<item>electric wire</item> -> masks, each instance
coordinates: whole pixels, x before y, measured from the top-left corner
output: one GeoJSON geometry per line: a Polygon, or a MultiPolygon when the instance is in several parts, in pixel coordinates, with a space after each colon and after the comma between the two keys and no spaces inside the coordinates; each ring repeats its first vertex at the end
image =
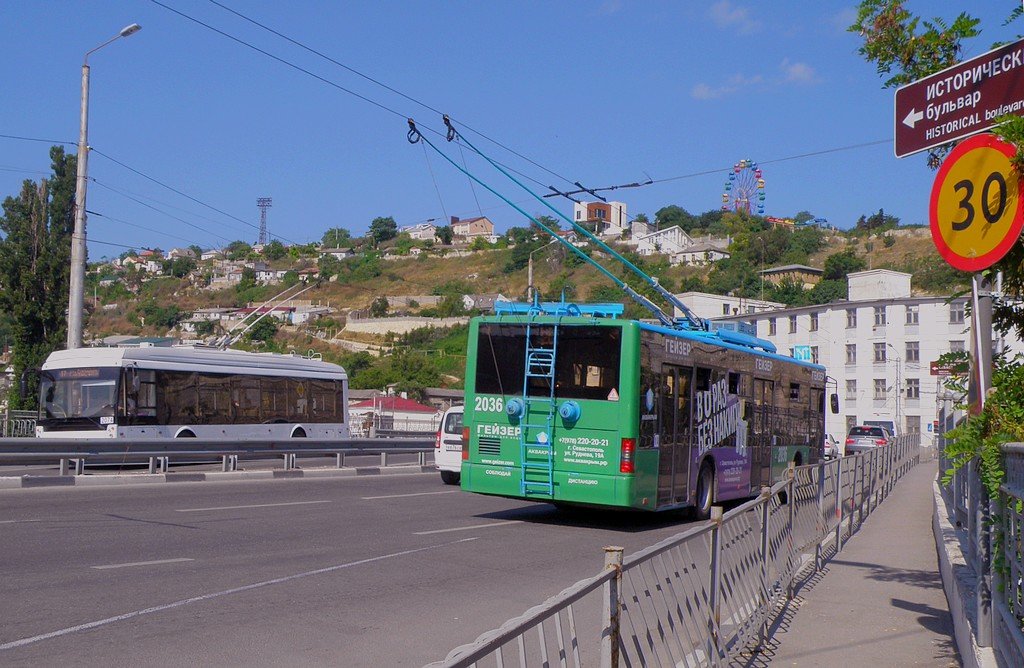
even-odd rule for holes
{"type": "Polygon", "coordinates": [[[16,135],[0,134],[0,138],[35,142],[39,142],[72,146],[76,146],[76,143],[42,138],[29,137],[16,135]]]}
{"type": "Polygon", "coordinates": [[[167,237],[177,239],[191,245],[198,245],[192,240],[138,224],[101,213],[87,209],[86,214],[99,217],[118,223],[126,225],[167,237]]]}
{"type": "MultiPolygon", "coordinates": [[[[169,213],[132,196],[121,193],[116,193],[140,205],[184,224],[188,226],[207,233],[215,237],[228,243],[234,241],[212,232],[173,214],[169,213]]],[[[95,184],[114,192],[118,192],[98,182],[95,184]]]]}
{"type": "Polygon", "coordinates": [[[215,219],[192,210],[181,207],[147,195],[122,188],[116,188],[108,183],[102,182],[95,178],[90,176],[89,180],[102,186],[119,194],[137,197],[155,204],[175,210],[187,215],[192,218],[197,218],[221,226],[234,232],[238,231],[236,227],[222,221],[215,219]]]}
{"type": "Polygon", "coordinates": [[[431,177],[441,208],[445,220],[449,220],[449,218],[444,204],[442,195],[433,170],[429,160],[429,156],[425,144],[423,146],[424,156],[428,171],[431,177]]]}
{"type": "MultiPolygon", "coordinates": [[[[444,113],[434,107],[343,63],[320,51],[315,49],[215,0],[208,0],[213,4],[248,22],[281,38],[296,46],[346,70],[407,100],[439,115],[444,113]]],[[[568,178],[553,171],[524,155],[460,121],[461,126],[497,146],[555,177],[572,184],[568,178]]]]}

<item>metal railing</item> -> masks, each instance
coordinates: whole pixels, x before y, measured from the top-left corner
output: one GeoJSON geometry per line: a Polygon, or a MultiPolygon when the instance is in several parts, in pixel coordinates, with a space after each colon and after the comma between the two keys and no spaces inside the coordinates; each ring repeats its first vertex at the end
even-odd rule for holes
{"type": "Polygon", "coordinates": [[[198,459],[220,458],[223,471],[235,471],[239,460],[282,457],[284,470],[295,469],[297,457],[334,456],[337,468],[343,467],[346,455],[380,455],[380,466],[387,466],[389,455],[416,454],[418,465],[426,465],[427,454],[434,452],[434,441],[432,437],[383,439],[355,438],[339,440],[296,439],[278,440],[210,440],[194,438],[180,439],[134,439],[6,438],[0,439],[0,463],[58,464],[60,474],[81,474],[86,463],[149,463],[149,473],[166,472],[173,459],[179,462],[194,462],[198,459]]]}
{"type": "Polygon", "coordinates": [[[821,567],[827,551],[838,552],[919,458],[919,433],[894,438],[889,445],[826,462],[790,469],[787,479],[765,490],[757,497],[725,513],[716,506],[711,519],[622,560],[622,548],[606,547],[605,569],[467,644],[452,650],[445,659],[429,666],[523,665],[678,666],[719,665],[764,642],[768,626],[789,599],[801,577],[821,567]]]}
{"type": "Polygon", "coordinates": [[[29,410],[12,410],[8,409],[2,416],[2,427],[0,427],[0,437],[6,438],[15,437],[34,437],[37,416],[37,412],[29,410]]]}

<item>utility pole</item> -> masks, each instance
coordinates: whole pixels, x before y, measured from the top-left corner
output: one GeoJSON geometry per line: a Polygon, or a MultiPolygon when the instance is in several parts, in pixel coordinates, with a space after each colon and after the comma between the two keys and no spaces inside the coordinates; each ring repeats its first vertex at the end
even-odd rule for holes
{"type": "Polygon", "coordinates": [[[266,220],[267,210],[272,207],[272,198],[268,197],[262,197],[257,199],[257,205],[260,210],[260,223],[259,234],[257,243],[260,245],[265,245],[268,241],[267,224],[266,220]]]}

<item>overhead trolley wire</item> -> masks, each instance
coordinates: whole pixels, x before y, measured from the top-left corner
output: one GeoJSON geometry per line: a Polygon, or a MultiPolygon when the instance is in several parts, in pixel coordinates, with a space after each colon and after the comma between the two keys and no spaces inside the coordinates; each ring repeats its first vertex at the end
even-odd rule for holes
{"type": "MultiPolygon", "coordinates": [[[[439,115],[444,113],[436,108],[350,66],[345,64],[326,54],[272,28],[216,0],[208,0],[213,4],[238,17],[271,33],[306,51],[311,53],[399,96],[439,115]]],[[[460,122],[463,127],[484,139],[555,177],[572,184],[570,179],[553,171],[524,155],[464,123],[460,122]]]]}

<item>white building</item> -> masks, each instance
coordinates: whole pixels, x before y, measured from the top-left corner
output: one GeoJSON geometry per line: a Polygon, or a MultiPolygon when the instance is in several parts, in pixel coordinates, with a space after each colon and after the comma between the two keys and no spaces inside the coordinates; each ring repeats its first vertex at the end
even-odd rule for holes
{"type": "Polygon", "coordinates": [[[576,223],[590,222],[598,235],[607,237],[618,238],[630,225],[627,214],[627,207],[625,203],[611,201],[613,202],[575,202],[574,207],[574,219],[576,223]]]}
{"type": "Polygon", "coordinates": [[[667,255],[673,259],[695,243],[693,239],[678,226],[671,226],[636,238],[637,248],[637,253],[641,255],[646,256],[658,253],[667,255]]]}
{"type": "MultiPolygon", "coordinates": [[[[699,292],[686,292],[674,295],[698,317],[706,319],[721,318],[725,316],[741,316],[785,309],[785,304],[762,300],[699,292]]],[[[683,314],[677,311],[674,316],[680,318],[683,314]]]]}
{"type": "MultiPolygon", "coordinates": [[[[930,364],[947,352],[970,349],[970,321],[965,315],[965,298],[911,296],[910,274],[885,270],[871,270],[848,275],[849,299],[827,304],[732,316],[720,319],[729,322],[753,322],[757,335],[775,344],[780,354],[801,356],[826,366],[830,382],[829,393],[838,392],[841,410],[839,415],[826,412],[826,430],[841,441],[851,426],[872,421],[893,421],[899,433],[921,432],[923,445],[930,446],[934,443],[933,423],[937,418],[941,376],[931,374],[930,364]]],[[[1021,341],[1011,335],[1001,343],[1011,350],[1022,351],[1021,341]]]]}
{"type": "Polygon", "coordinates": [[[681,264],[695,266],[706,266],[731,256],[729,252],[709,243],[698,242],[687,248],[673,258],[673,264],[681,264]]]}
{"type": "Polygon", "coordinates": [[[410,238],[416,240],[422,240],[431,241],[435,240],[437,227],[430,223],[421,223],[416,225],[401,228],[398,232],[409,234],[410,238]]]}

